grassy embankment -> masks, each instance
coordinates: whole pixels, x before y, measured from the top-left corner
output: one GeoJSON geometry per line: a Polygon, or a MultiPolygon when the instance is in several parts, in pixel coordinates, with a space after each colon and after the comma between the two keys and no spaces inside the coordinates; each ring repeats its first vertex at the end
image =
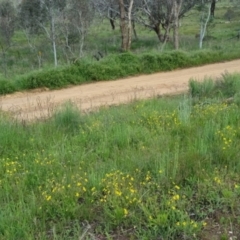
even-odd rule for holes
{"type": "Polygon", "coordinates": [[[202,84],[190,81],[191,94],[172,98],[158,98],[146,101],[138,101],[126,106],[114,107],[84,116],[70,104],[66,104],[64,108],[56,112],[52,118],[44,122],[26,124],[17,122],[2,114],[0,118],[0,240],[22,239],[122,239],[157,239],[228,239],[232,237],[240,238],[239,226],[240,222],[240,180],[239,176],[240,166],[239,158],[240,132],[240,76],[226,74],[216,84],[207,79],[202,84]]]}
{"type": "MultiPolygon", "coordinates": [[[[183,68],[240,58],[240,46],[239,41],[236,37],[239,26],[239,10],[232,5],[229,1],[222,1],[217,3],[215,18],[209,23],[202,51],[198,50],[198,39],[196,36],[199,32],[199,13],[195,8],[182,19],[180,30],[180,52],[173,51],[173,43],[170,41],[162,52],[162,44],[158,40],[155,33],[137,24],[136,28],[138,35],[138,39],[133,39],[132,48],[132,53],[119,54],[119,50],[121,38],[118,30],[111,31],[109,22],[95,19],[90,29],[85,43],[84,52],[85,56],[74,64],[67,65],[63,57],[62,48],[58,49],[60,67],[56,69],[52,68],[52,55],[50,43],[44,43],[44,36],[39,36],[36,40],[36,46],[37,52],[31,52],[29,48],[23,32],[17,29],[13,39],[14,44],[7,55],[8,59],[7,64],[7,80],[0,72],[0,94],[4,94],[26,89],[30,89],[42,87],[53,88],[60,88],[68,85],[79,84],[93,81],[110,80],[116,79],[128,76],[163,71],[167,71],[178,68],[183,68]],[[39,50],[42,55],[42,68],[37,71],[37,56],[39,50]],[[99,52],[104,56],[100,61],[96,61],[93,56],[99,52]],[[230,15],[230,23],[228,20],[230,15]]],[[[2,68],[6,65],[2,64],[2,68]]]]}

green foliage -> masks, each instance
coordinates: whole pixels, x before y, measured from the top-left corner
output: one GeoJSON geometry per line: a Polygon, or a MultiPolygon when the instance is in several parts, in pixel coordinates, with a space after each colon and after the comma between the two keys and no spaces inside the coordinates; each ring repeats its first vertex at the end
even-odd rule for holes
{"type": "Polygon", "coordinates": [[[41,72],[37,72],[25,77],[21,80],[18,80],[18,85],[23,89],[31,89],[43,87],[54,88],[60,88],[71,84],[75,84],[83,82],[82,78],[84,77],[80,74],[78,74],[78,71],[80,71],[73,66],[68,69],[66,67],[64,68],[52,69],[47,71],[41,72]]]}
{"type": "MultiPolygon", "coordinates": [[[[149,73],[163,71],[169,71],[178,68],[183,68],[192,66],[196,66],[231,58],[229,55],[225,55],[220,51],[207,51],[198,51],[190,53],[182,51],[174,51],[162,53],[147,53],[138,55],[131,53],[125,53],[114,55],[110,55],[99,61],[90,61],[82,59],[67,67],[64,67],[42,71],[35,72],[26,76],[21,77],[16,81],[8,81],[14,87],[11,89],[31,89],[43,87],[47,87],[52,89],[61,88],[73,84],[79,84],[94,81],[111,80],[143,73],[149,73]]],[[[3,87],[1,94],[6,93],[3,87]]],[[[236,58],[234,54],[232,58],[236,58]]]]}
{"type": "Polygon", "coordinates": [[[230,74],[226,72],[227,73],[222,74],[222,78],[218,81],[216,83],[217,86],[216,87],[221,91],[224,96],[229,97],[233,97],[235,93],[239,93],[240,91],[240,83],[239,81],[240,77],[238,73],[234,74],[230,74]]]}
{"type": "Polygon", "coordinates": [[[41,1],[37,0],[24,0],[26,1],[22,1],[19,6],[18,17],[19,24],[24,30],[28,29],[31,34],[38,33],[39,33],[41,28],[40,25],[41,24],[45,23],[47,19],[47,14],[43,4],[41,4],[41,1]]]}
{"type": "Polygon", "coordinates": [[[6,94],[15,92],[17,90],[14,84],[12,84],[14,83],[8,80],[0,80],[0,94],[6,94]]]}
{"type": "Polygon", "coordinates": [[[157,58],[156,54],[146,53],[141,56],[140,55],[140,59],[142,66],[142,67],[145,73],[150,73],[157,72],[159,68],[158,61],[157,63],[157,58]]]}
{"type": "Polygon", "coordinates": [[[69,102],[64,105],[58,110],[54,113],[53,117],[53,121],[55,126],[58,130],[59,131],[64,131],[67,133],[73,133],[79,129],[79,125],[81,124],[81,118],[82,120],[79,110],[70,102],[69,102]]]}
{"type": "Polygon", "coordinates": [[[192,97],[210,97],[213,92],[213,91],[215,88],[215,84],[213,80],[208,78],[205,78],[203,82],[200,82],[196,80],[192,79],[190,79],[189,84],[190,93],[192,97]]]}
{"type": "MultiPolygon", "coordinates": [[[[0,202],[1,206],[0,231],[0,239],[31,239],[37,236],[41,239],[75,239],[96,236],[115,238],[117,233],[126,239],[148,239],[156,239],[160,236],[165,239],[202,239],[212,221],[227,229],[232,228],[234,233],[240,230],[237,221],[239,217],[240,181],[239,176],[240,166],[239,162],[240,124],[239,105],[219,99],[218,94],[212,87],[212,81],[207,79],[202,83],[205,87],[197,86],[196,94],[200,101],[194,105],[194,98],[186,96],[139,101],[130,104],[100,110],[94,113],[82,115],[73,103],[67,103],[58,109],[48,121],[34,123],[26,123],[14,121],[8,116],[0,114],[0,202]],[[224,220],[211,219],[217,214],[224,220]],[[226,221],[223,214],[227,214],[231,221],[226,221]],[[209,101],[201,100],[207,94],[209,101]]],[[[240,82],[240,78],[224,75],[219,81],[228,83],[229,79],[240,82]]],[[[119,58],[118,62],[133,58],[126,55],[119,58]]]]}
{"type": "Polygon", "coordinates": [[[15,25],[15,10],[13,5],[11,1],[1,1],[0,4],[0,45],[3,50],[5,44],[5,48],[6,47],[10,46],[11,39],[14,33],[15,25]]]}
{"type": "Polygon", "coordinates": [[[239,107],[240,105],[240,90],[238,93],[234,94],[234,103],[238,105],[239,107]]]}
{"type": "Polygon", "coordinates": [[[21,147],[22,149],[26,148],[27,142],[25,141],[27,136],[27,132],[25,132],[23,127],[12,120],[12,121],[7,120],[7,116],[4,116],[4,114],[0,112],[0,130],[1,128],[0,135],[0,156],[3,152],[6,154],[16,153],[20,151],[21,147]],[[7,149],[6,146],[10,146],[7,149]],[[14,141],[11,140],[15,139],[14,140],[14,141]]]}
{"type": "Polygon", "coordinates": [[[201,50],[203,51],[196,51],[191,53],[192,55],[192,64],[195,65],[200,65],[204,64],[217,62],[223,60],[229,56],[230,56],[230,54],[227,56],[223,54],[223,51],[205,50],[201,50]]]}
{"type": "Polygon", "coordinates": [[[235,96],[237,100],[237,96],[240,91],[240,76],[238,73],[234,74],[224,73],[221,78],[214,81],[211,79],[206,78],[203,82],[200,82],[196,80],[192,79],[190,80],[189,85],[189,91],[192,97],[205,98],[209,98],[213,95],[217,94],[220,97],[226,97],[230,98],[235,96]]]}

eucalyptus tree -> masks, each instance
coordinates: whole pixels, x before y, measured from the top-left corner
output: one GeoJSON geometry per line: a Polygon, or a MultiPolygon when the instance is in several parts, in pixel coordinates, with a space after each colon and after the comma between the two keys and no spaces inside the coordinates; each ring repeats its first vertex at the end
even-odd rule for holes
{"type": "Polygon", "coordinates": [[[33,52],[37,54],[39,61],[39,67],[40,65],[41,55],[36,45],[40,41],[36,39],[41,34],[41,39],[45,38],[51,45],[54,61],[54,65],[57,66],[59,57],[59,50],[62,50],[67,60],[79,58],[83,55],[83,49],[86,35],[90,24],[94,16],[94,9],[91,1],[87,0],[23,0],[19,7],[19,24],[26,36],[30,47],[33,52]]]}
{"type": "Polygon", "coordinates": [[[214,17],[215,13],[216,4],[217,0],[211,0],[211,8],[210,9],[211,17],[214,17]]]}
{"type": "Polygon", "coordinates": [[[16,18],[15,9],[13,5],[10,1],[5,0],[5,1],[0,2],[0,43],[1,55],[2,65],[5,77],[7,74],[7,52],[8,50],[11,46],[11,41],[14,33],[15,27],[15,20],[16,18]]]}
{"type": "Polygon", "coordinates": [[[18,25],[19,25],[21,29],[27,30],[30,34],[37,34],[42,30],[41,27],[42,24],[47,21],[46,17],[47,17],[46,9],[45,9],[40,0],[24,0],[19,4],[18,9],[18,25]]]}
{"type": "Polygon", "coordinates": [[[121,47],[122,51],[126,51],[130,50],[132,38],[132,16],[134,0],[130,0],[126,1],[122,0],[118,0],[119,9],[120,17],[119,22],[120,20],[120,28],[122,40],[122,44],[121,47]]]}
{"type": "Polygon", "coordinates": [[[63,36],[64,42],[64,50],[65,48],[69,51],[65,54],[69,61],[68,53],[72,54],[70,55],[74,59],[83,57],[83,49],[85,41],[86,36],[88,32],[89,27],[93,20],[95,15],[95,12],[93,6],[89,0],[68,0],[67,5],[64,10],[61,14],[61,23],[60,30],[63,36]]]}
{"type": "Polygon", "coordinates": [[[121,42],[121,49],[122,51],[126,51],[130,50],[132,40],[133,22],[135,19],[135,15],[138,10],[138,5],[143,1],[141,0],[97,0],[93,1],[95,7],[100,15],[109,19],[113,30],[114,28],[115,30],[115,20],[118,19],[119,21],[121,36],[122,41],[121,42]]]}
{"type": "Polygon", "coordinates": [[[4,0],[6,1],[0,2],[0,43],[3,47],[3,45],[10,46],[12,36],[13,36],[15,28],[15,24],[16,14],[15,9],[13,5],[10,1],[4,0]]]}
{"type": "Polygon", "coordinates": [[[212,11],[212,1],[206,0],[201,0],[198,6],[198,10],[200,11],[200,26],[199,43],[199,48],[202,49],[203,43],[204,38],[206,33],[208,23],[209,23],[211,17],[212,11]]]}
{"type": "Polygon", "coordinates": [[[174,42],[175,48],[178,48],[178,36],[179,20],[184,17],[186,13],[192,9],[197,3],[200,0],[143,0],[143,3],[140,8],[137,16],[137,20],[139,23],[152,30],[156,33],[158,38],[160,42],[166,43],[169,38],[170,30],[173,29],[174,35],[174,42]]]}
{"type": "Polygon", "coordinates": [[[109,19],[111,26],[112,30],[115,30],[115,21],[119,16],[119,8],[118,4],[116,0],[92,0],[93,5],[100,17],[106,18],[109,19]]]}
{"type": "Polygon", "coordinates": [[[66,0],[23,0],[19,7],[19,21],[21,26],[25,29],[25,32],[37,34],[40,31],[44,32],[46,36],[49,40],[52,46],[52,50],[54,59],[54,63],[55,67],[58,65],[57,50],[58,27],[60,24],[59,18],[60,14],[66,6],[66,0]]]}
{"type": "Polygon", "coordinates": [[[170,30],[166,27],[170,26],[170,22],[172,22],[173,17],[172,0],[143,0],[143,4],[139,10],[137,16],[137,20],[139,23],[152,30],[156,33],[159,40],[159,41],[163,42],[168,36],[168,30],[170,30]],[[162,27],[165,31],[165,33],[163,36],[161,29],[162,31],[162,27]]]}
{"type": "Polygon", "coordinates": [[[44,33],[44,32],[41,26],[47,23],[46,10],[42,4],[40,0],[24,0],[19,4],[18,9],[18,16],[17,14],[18,22],[18,28],[20,28],[24,34],[26,38],[29,47],[32,54],[37,57],[38,63],[38,67],[41,68],[42,66],[42,52],[39,48],[40,43],[39,39],[40,35],[44,33]]]}
{"type": "Polygon", "coordinates": [[[66,6],[66,0],[40,0],[40,1],[45,13],[46,13],[46,22],[47,24],[40,23],[40,25],[44,30],[49,40],[51,41],[54,59],[54,64],[55,68],[58,64],[57,55],[57,36],[58,38],[57,25],[57,24],[61,23],[57,20],[59,20],[59,16],[66,6]]]}

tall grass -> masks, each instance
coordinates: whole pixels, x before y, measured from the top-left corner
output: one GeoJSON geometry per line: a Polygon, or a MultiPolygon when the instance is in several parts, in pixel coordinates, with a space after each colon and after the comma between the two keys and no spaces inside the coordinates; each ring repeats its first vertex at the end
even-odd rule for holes
{"type": "MultiPolygon", "coordinates": [[[[209,94],[208,99],[201,96],[201,91],[197,91],[197,95],[168,98],[158,98],[146,101],[138,101],[131,104],[105,109],[86,115],[81,114],[70,102],[60,109],[47,121],[29,124],[17,122],[9,117],[1,114],[0,119],[0,202],[1,206],[0,229],[0,239],[93,239],[100,238],[118,239],[122,237],[127,239],[203,239],[208,233],[209,239],[223,236],[230,228],[234,236],[239,237],[239,208],[240,186],[239,172],[240,168],[238,147],[240,143],[240,124],[239,105],[232,102],[225,102],[224,97],[219,98],[218,92],[222,90],[222,85],[215,85],[211,90],[202,92],[209,94]],[[215,222],[219,223],[222,233],[209,232],[215,222]],[[219,91],[215,90],[220,86],[219,91]]],[[[219,82],[240,81],[238,75],[224,75],[219,82]]],[[[227,93],[240,94],[232,91],[223,88],[227,94],[221,96],[232,97],[227,93]]]]}
{"type": "Polygon", "coordinates": [[[194,97],[198,97],[205,98],[211,97],[212,95],[213,94],[219,97],[232,97],[240,92],[239,73],[231,74],[227,72],[226,72],[222,74],[222,75],[216,82],[211,79],[212,78],[207,78],[202,82],[196,81],[198,80],[191,79],[189,83],[190,90],[190,94],[194,97]]]}

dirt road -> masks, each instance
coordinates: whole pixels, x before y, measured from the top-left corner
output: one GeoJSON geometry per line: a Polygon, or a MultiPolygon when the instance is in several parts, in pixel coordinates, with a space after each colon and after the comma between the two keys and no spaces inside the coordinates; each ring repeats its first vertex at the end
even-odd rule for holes
{"type": "Polygon", "coordinates": [[[230,61],[231,62],[220,63],[186,69],[148,75],[144,75],[113,81],[100,82],[76,86],[60,90],[46,91],[37,90],[28,92],[20,92],[0,97],[0,109],[12,113],[14,117],[21,119],[28,120],[49,117],[57,106],[69,100],[77,104],[78,107],[84,111],[92,110],[101,106],[108,105],[113,105],[122,103],[126,103],[135,99],[145,99],[159,95],[180,93],[188,90],[188,82],[191,77],[200,81],[204,79],[205,76],[216,78],[226,71],[230,73],[236,72],[240,72],[240,60],[230,61]]]}

